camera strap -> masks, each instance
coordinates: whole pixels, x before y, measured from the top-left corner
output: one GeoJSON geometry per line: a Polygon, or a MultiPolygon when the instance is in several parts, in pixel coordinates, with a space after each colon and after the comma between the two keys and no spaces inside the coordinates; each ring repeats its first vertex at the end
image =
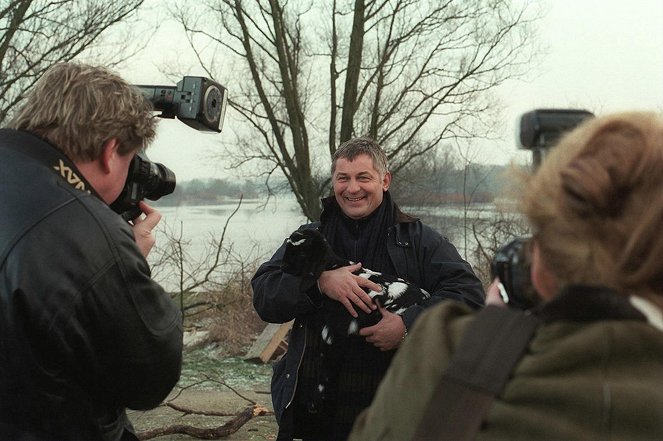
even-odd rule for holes
{"type": "Polygon", "coordinates": [[[512,371],[524,353],[541,320],[535,316],[519,310],[488,305],[481,310],[467,329],[452,357],[449,366],[442,376],[425,410],[412,441],[467,441],[475,439],[485,417],[488,413],[496,396],[501,393],[512,371]]]}
{"type": "Polygon", "coordinates": [[[98,198],[102,199],[92,186],[85,178],[73,162],[64,153],[45,141],[27,132],[9,129],[0,129],[0,149],[9,150],[29,157],[51,170],[65,180],[68,184],[77,189],[92,194],[98,198]]]}

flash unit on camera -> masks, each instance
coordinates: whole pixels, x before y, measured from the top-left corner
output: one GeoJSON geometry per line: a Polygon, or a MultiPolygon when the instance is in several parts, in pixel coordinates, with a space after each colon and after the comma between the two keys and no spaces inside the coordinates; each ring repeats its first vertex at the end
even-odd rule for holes
{"type": "Polygon", "coordinates": [[[157,111],[162,111],[160,116],[166,118],[177,118],[186,124],[199,131],[205,131],[222,132],[227,103],[227,88],[208,78],[192,76],[186,76],[174,86],[146,85],[135,85],[151,103],[157,111]]]}

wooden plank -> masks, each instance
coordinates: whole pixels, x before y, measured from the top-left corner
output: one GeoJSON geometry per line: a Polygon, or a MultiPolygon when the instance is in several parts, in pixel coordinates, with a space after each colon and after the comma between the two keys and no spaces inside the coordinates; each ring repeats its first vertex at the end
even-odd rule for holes
{"type": "Polygon", "coordinates": [[[268,324],[263,331],[258,337],[246,355],[245,360],[250,361],[266,363],[287,350],[287,337],[294,321],[281,324],[268,324]]]}

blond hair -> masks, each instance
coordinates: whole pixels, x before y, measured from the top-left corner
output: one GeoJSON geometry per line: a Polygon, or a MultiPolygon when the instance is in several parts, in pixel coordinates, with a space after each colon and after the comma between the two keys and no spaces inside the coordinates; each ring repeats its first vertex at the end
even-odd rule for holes
{"type": "Polygon", "coordinates": [[[625,113],[588,120],[561,140],[527,184],[523,200],[523,211],[531,224],[547,267],[555,274],[562,286],[575,283],[604,285],[625,292],[648,295],[663,293],[663,140],[663,117],[649,113],[625,113]]]}
{"type": "Polygon", "coordinates": [[[119,153],[124,155],[147,147],[155,137],[156,120],[152,113],[152,107],[139,90],[106,68],[74,63],[59,63],[54,65],[41,77],[30,91],[22,107],[8,125],[10,128],[27,131],[47,141],[61,150],[72,160],[87,162],[100,157],[104,142],[115,137],[119,142],[119,153]]]}

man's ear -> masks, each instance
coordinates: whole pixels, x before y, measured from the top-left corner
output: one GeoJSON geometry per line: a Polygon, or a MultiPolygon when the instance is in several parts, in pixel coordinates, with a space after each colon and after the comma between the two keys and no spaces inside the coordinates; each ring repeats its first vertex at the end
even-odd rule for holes
{"type": "Polygon", "coordinates": [[[112,170],[115,164],[114,160],[119,153],[118,151],[119,145],[119,141],[115,138],[111,138],[103,143],[102,150],[102,154],[100,158],[101,164],[102,169],[104,173],[110,173],[112,170]]]}
{"type": "Polygon", "coordinates": [[[383,191],[387,191],[389,188],[391,180],[392,177],[390,172],[386,172],[382,180],[382,185],[383,191]]]}

